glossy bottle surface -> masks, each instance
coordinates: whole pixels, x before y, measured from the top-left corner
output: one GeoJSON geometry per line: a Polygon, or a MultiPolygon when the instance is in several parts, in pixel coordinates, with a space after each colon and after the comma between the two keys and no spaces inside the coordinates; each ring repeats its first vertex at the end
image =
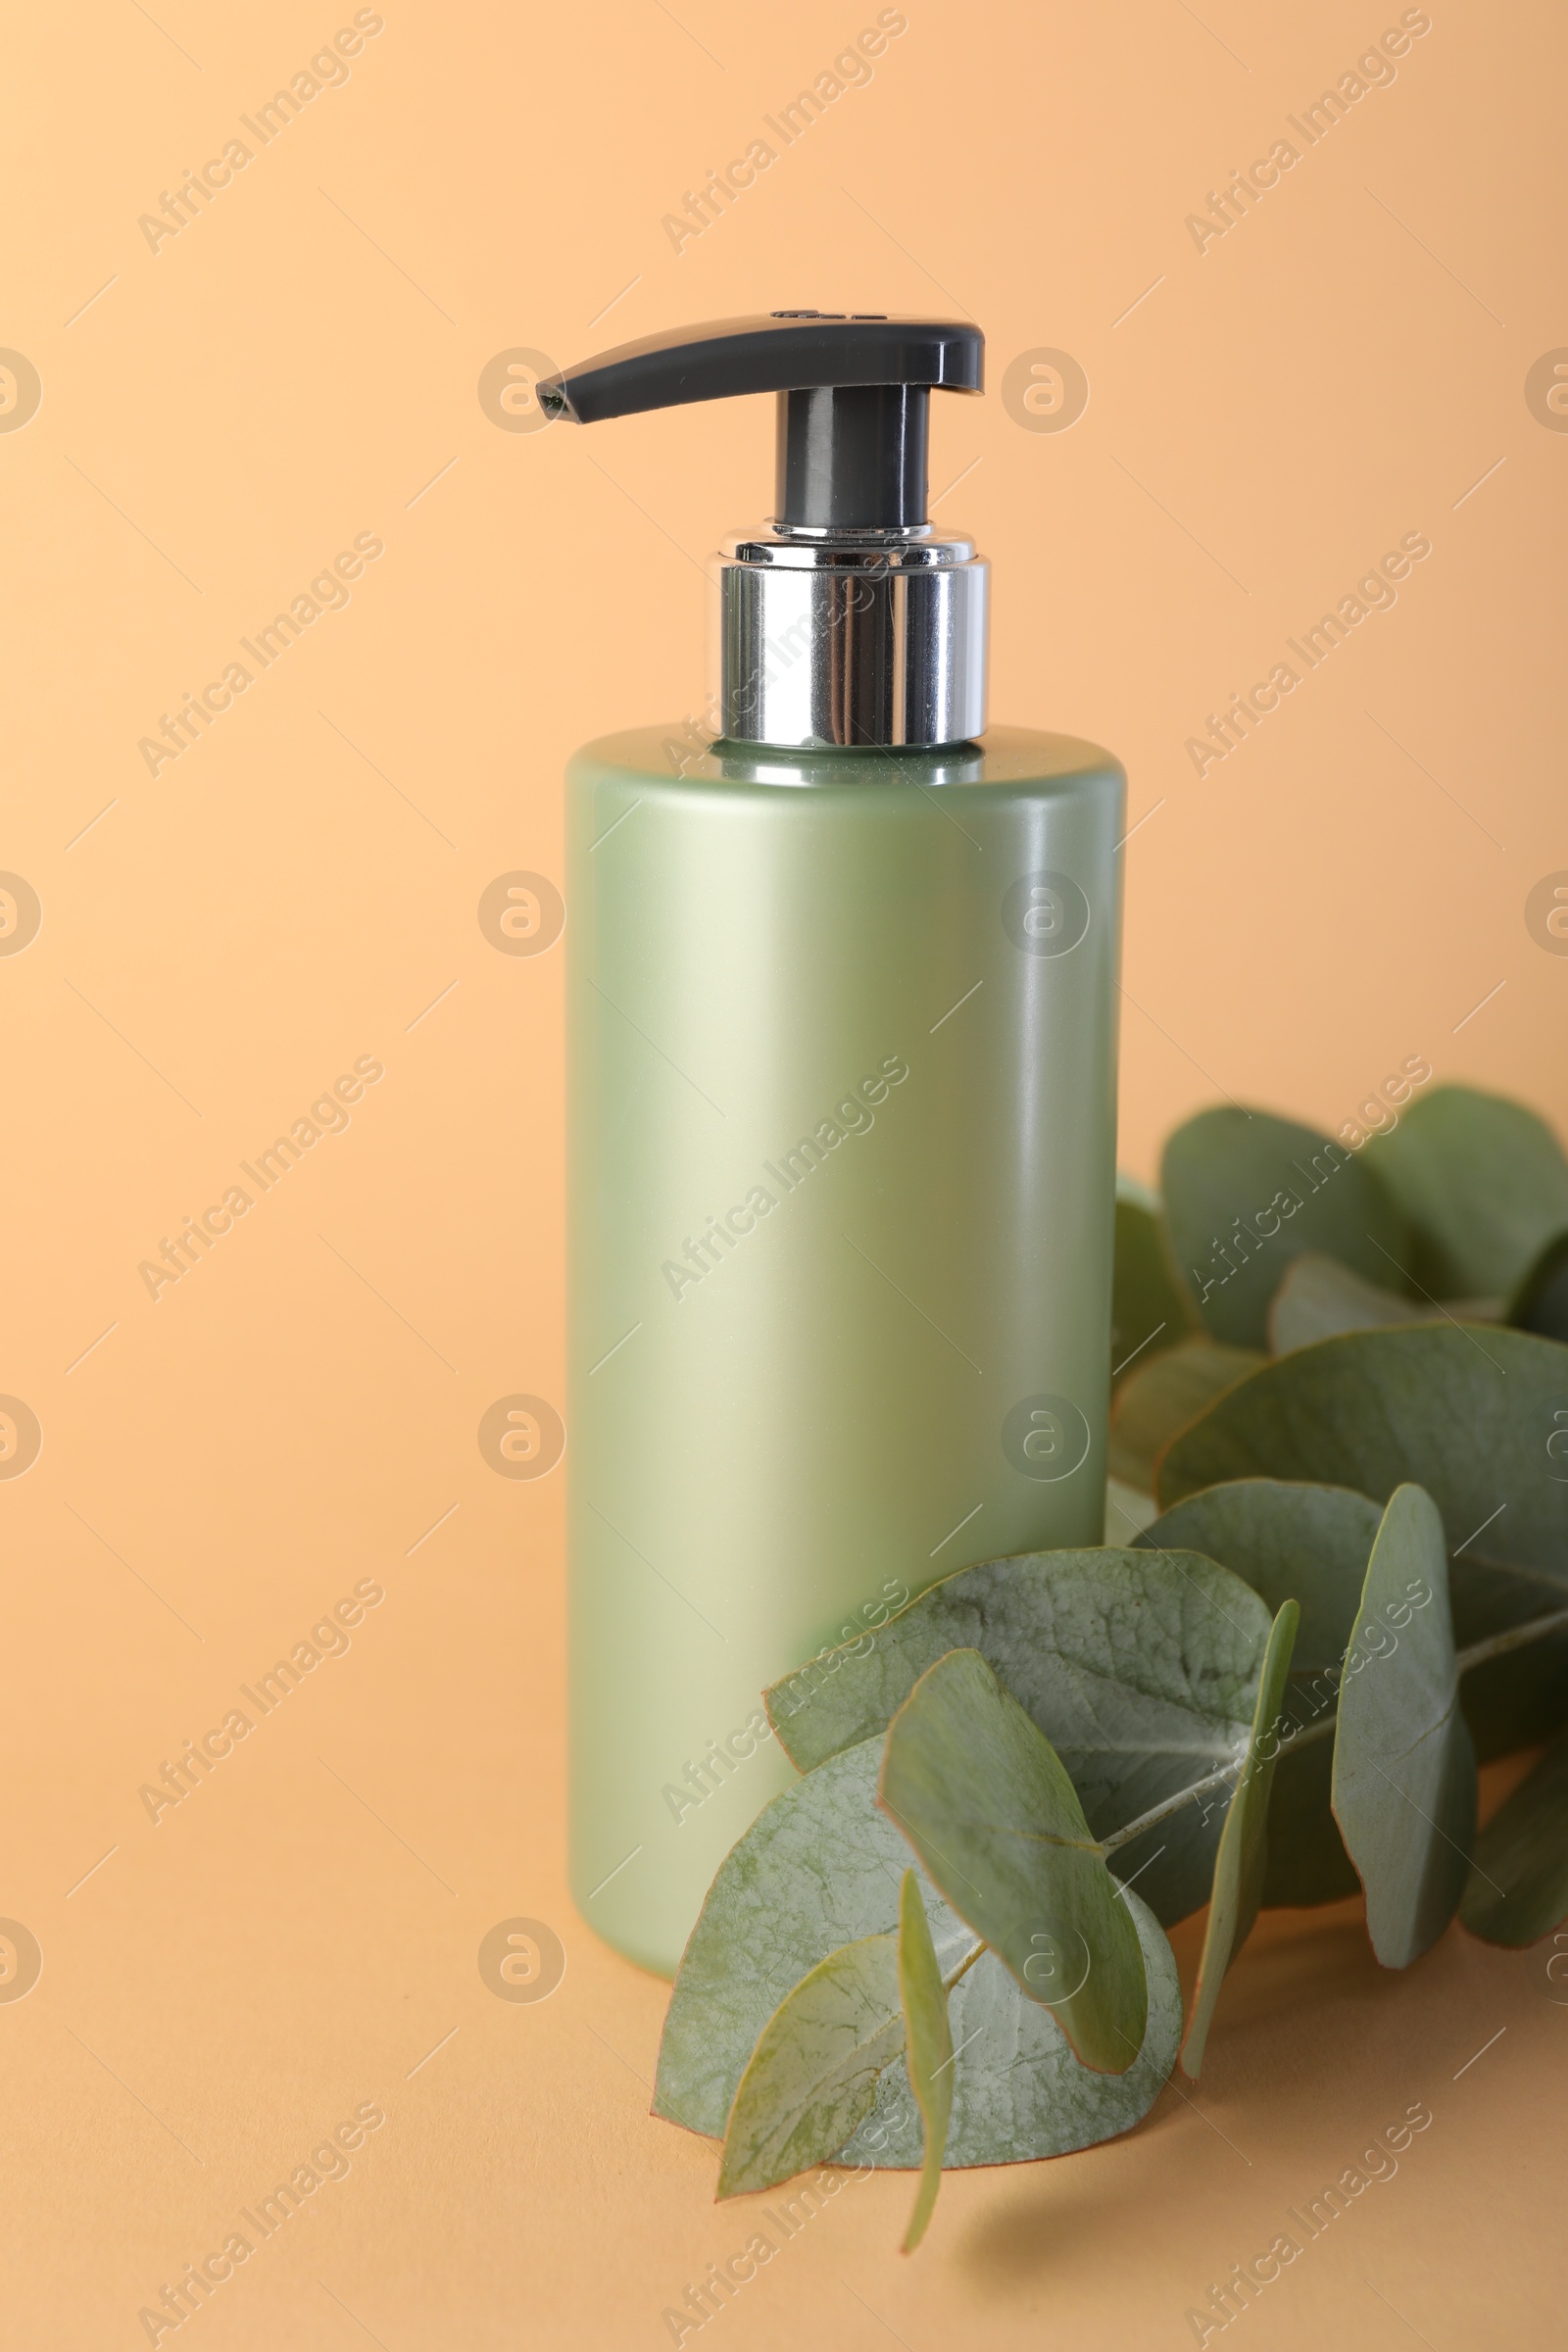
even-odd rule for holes
{"type": "Polygon", "coordinates": [[[654,728],[589,745],[568,769],[570,1343],[569,1398],[572,1884],[594,1930],[644,1966],[672,1974],[718,1862],[792,1772],[761,1713],[760,1690],[824,1647],[862,1633],[925,1585],[969,1562],[1025,1549],[1099,1543],[1102,1529],[1113,1197],[1120,766],[1077,740],[1002,728],[958,752],[741,752],[654,728]]]}

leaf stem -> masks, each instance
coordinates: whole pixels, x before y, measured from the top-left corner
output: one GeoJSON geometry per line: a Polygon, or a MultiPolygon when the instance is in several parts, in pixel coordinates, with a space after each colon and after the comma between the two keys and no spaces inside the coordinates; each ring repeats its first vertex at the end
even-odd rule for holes
{"type": "Polygon", "coordinates": [[[1568,1627],[1568,1608],[1563,1608],[1539,1618],[1529,1620],[1485,1639],[1458,1652],[1456,1663],[1461,1673],[1532,1642],[1568,1627]]]}
{"type": "Polygon", "coordinates": [[[1243,1759],[1237,1757],[1203,1778],[1170,1796],[1101,1840],[1102,1851],[1109,1853],[1128,1843],[1206,1791],[1232,1778],[1239,1770],[1243,1759]]]}
{"type": "Polygon", "coordinates": [[[1318,1721],[1313,1723],[1304,1729],[1295,1732],[1293,1737],[1282,1742],[1280,1752],[1284,1753],[1288,1747],[1293,1748],[1304,1745],[1327,1737],[1337,1727],[1338,1713],[1337,1707],[1318,1721]]]}
{"type": "MultiPolygon", "coordinates": [[[[1458,1674],[1568,1628],[1568,1606],[1504,1630],[1457,1652],[1455,1662],[1458,1674]]],[[[1164,1800],[1100,1840],[1106,1855],[1129,1843],[1210,1789],[1237,1775],[1245,1759],[1237,1758],[1164,1800]]],[[[1337,1707],[1302,1730],[1291,1726],[1276,1751],[1281,1755],[1328,1737],[1337,1727],[1337,1707]]]]}
{"type": "Polygon", "coordinates": [[[955,1971],[943,1981],[945,1993],[951,1993],[955,1986],[989,1947],[988,1943],[982,1940],[975,1944],[955,1971]]]}

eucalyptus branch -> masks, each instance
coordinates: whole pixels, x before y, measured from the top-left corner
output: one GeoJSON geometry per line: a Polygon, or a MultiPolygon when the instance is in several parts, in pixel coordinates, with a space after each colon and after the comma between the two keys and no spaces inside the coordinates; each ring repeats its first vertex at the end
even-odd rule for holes
{"type": "Polygon", "coordinates": [[[1239,1770],[1243,1759],[1237,1757],[1194,1784],[1175,1793],[1112,1833],[1101,1841],[1102,1850],[1107,1854],[1132,1841],[1147,1831],[1183,1808],[1210,1788],[1220,1786],[1234,1777],[1239,1770]]]}
{"type": "MultiPolygon", "coordinates": [[[[1108,1854],[1129,1843],[1205,1793],[1237,1776],[1246,1758],[1238,1757],[1170,1796],[1102,1839],[1102,1850],[1108,1854]]],[[[1568,1628],[1568,1607],[1524,1622],[1483,1640],[1456,1653],[1455,1666],[1461,1675],[1472,1668],[1568,1628]]],[[[1280,1740],[1278,1755],[1304,1746],[1327,1737],[1338,1727],[1337,1707],[1303,1730],[1290,1726],[1280,1740]]]]}
{"type": "Polygon", "coordinates": [[[943,1980],[944,1992],[950,1994],[956,1985],[990,1946],[982,1939],[975,1944],[952,1974],[943,1980]]]}
{"type": "Polygon", "coordinates": [[[1313,1723],[1304,1729],[1293,1732],[1292,1736],[1281,1744],[1281,1753],[1285,1752],[1286,1747],[1294,1748],[1308,1744],[1326,1737],[1337,1728],[1338,1712],[1337,1707],[1318,1721],[1313,1723]]]}
{"type": "MultiPolygon", "coordinates": [[[[1199,1781],[1178,1791],[1102,1839],[1102,1849],[1107,1854],[1130,1842],[1208,1791],[1237,1777],[1246,1762],[1245,1754],[1236,1757],[1199,1781]]],[[[1336,1728],[1337,1709],[1302,1730],[1289,1724],[1278,1741],[1277,1756],[1324,1738],[1336,1728]]]]}
{"type": "Polygon", "coordinates": [[[1456,1663],[1461,1673],[1550,1634],[1568,1627],[1568,1608],[1563,1608],[1539,1618],[1526,1621],[1481,1641],[1458,1652],[1456,1663]]]}

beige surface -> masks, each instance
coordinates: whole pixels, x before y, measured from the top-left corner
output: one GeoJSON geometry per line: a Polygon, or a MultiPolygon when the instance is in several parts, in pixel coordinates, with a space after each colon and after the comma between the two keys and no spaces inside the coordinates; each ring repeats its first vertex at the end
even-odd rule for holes
{"type": "MultiPolygon", "coordinates": [[[[156,255],[136,223],[354,13],[106,1],[12,25],[4,165],[11,256],[0,340],[37,367],[43,405],[0,445],[8,569],[2,867],[39,894],[43,928],[0,968],[8,1143],[0,1381],[42,1424],[38,1461],[0,1489],[5,1817],[0,1910],[38,1937],[43,1977],[0,2015],[7,2152],[6,2338],[68,2352],[145,2342],[136,2314],[367,2101],[387,2120],[187,2325],[213,2351],[667,2343],[660,2312],[751,2233],[744,2211],[711,2206],[711,2152],[645,2116],[663,1990],[596,1945],[568,1909],[561,1868],[562,1484],[497,1478],[474,1436],[496,1398],[561,1387],[559,958],[498,955],[474,910],[496,875],[559,869],[559,768],[575,740],[698,705],[703,590],[690,559],[767,498],[769,424],[755,404],[533,437],[498,431],[474,395],[485,363],[515,346],[564,359],[666,323],[781,304],[973,310],[992,337],[993,376],[1040,346],[1073,352],[1093,390],[1070,433],[1022,432],[1000,398],[940,410],[934,474],[997,562],[997,713],[1109,741],[1132,770],[1123,1156],[1147,1170],[1163,1128],[1220,1089],[1337,1123],[1407,1054],[1564,1108],[1563,960],[1526,930],[1527,892],[1567,861],[1551,576],[1568,442],[1526,409],[1526,369],[1566,338],[1544,207],[1560,151],[1562,30],[1546,8],[1442,7],[1399,67],[1238,227],[1199,256],[1183,220],[1398,12],[933,6],[724,219],[676,255],[660,220],[876,13],[694,0],[571,12],[393,6],[353,66],[156,255]],[[1434,553],[1244,747],[1197,777],[1185,738],[1410,530],[1434,553]],[[386,551],[182,757],[150,774],[138,743],[363,532],[386,551]],[[152,1822],[137,1791],[365,1578],[386,1597],[182,1803],[152,1822]],[[386,1075],[156,1302],[136,1269],[364,1055],[386,1075]],[[546,2002],[503,2003],[475,1966],[487,1931],[521,1915],[560,1931],[568,1972],[546,2002]]],[[[1434,2125],[1238,2326],[1256,2346],[1534,2348],[1560,2335],[1561,2014],[1543,1951],[1503,1957],[1453,1936],[1403,1983],[1376,1971],[1350,1910],[1261,1930],[1221,2008],[1207,2080],[1130,2141],[1055,2165],[949,2180],[926,2252],[901,2262],[904,2180],[851,2185],[706,2332],[735,2346],[1177,2346],[1187,2309],[1414,2100],[1434,2125]]]]}

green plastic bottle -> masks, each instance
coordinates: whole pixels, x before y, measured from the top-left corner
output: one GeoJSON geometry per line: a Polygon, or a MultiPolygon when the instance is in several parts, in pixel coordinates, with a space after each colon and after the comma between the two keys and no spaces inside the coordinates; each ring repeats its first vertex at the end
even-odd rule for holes
{"type": "Polygon", "coordinates": [[[568,770],[571,1834],[573,1894],[594,1931],[643,1966],[671,1975],[722,1856],[793,1773],[763,1710],[762,1690],[804,1666],[798,1692],[932,1581],[983,1557],[1102,1540],[1109,1357],[1121,768],[1092,744],[984,725],[984,568],[965,540],[937,540],[924,519],[924,411],[929,388],[978,389],[979,338],[973,327],[791,316],[661,338],[549,380],[540,394],[582,421],[648,405],[673,351],[683,398],[781,390],[779,513],[769,539],[737,540],[720,563],[724,633],[714,725],[646,729],[587,746],[568,770]]]}

